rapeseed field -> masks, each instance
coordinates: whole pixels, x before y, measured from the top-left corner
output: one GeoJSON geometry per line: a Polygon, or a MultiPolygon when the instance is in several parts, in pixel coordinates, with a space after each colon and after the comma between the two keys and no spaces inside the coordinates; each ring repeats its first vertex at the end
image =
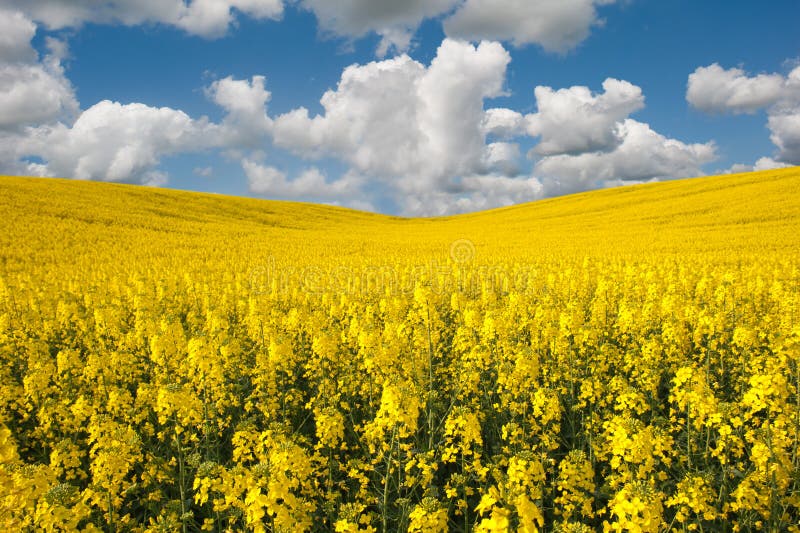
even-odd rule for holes
{"type": "Polygon", "coordinates": [[[0,178],[0,523],[9,531],[304,531],[611,532],[800,530],[800,168],[659,183],[585,193],[479,213],[434,219],[405,219],[324,206],[55,179],[0,178]]]}

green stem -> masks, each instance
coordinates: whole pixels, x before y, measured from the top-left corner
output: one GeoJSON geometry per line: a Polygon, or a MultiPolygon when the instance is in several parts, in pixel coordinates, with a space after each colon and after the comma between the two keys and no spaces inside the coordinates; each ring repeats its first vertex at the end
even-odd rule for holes
{"type": "Polygon", "coordinates": [[[382,515],[383,532],[389,531],[388,526],[388,512],[387,514],[388,501],[389,483],[391,472],[392,459],[397,431],[397,426],[395,425],[392,436],[389,453],[387,458],[386,473],[384,477],[383,498],[382,515]]]}
{"type": "Polygon", "coordinates": [[[181,514],[182,532],[185,533],[188,531],[185,517],[186,513],[185,480],[184,464],[182,448],[177,427],[177,423],[176,421],[175,432],[175,439],[178,450],[179,476],[179,487],[181,507],[181,514]]]}
{"type": "Polygon", "coordinates": [[[433,348],[431,332],[431,327],[430,310],[428,307],[427,314],[427,324],[428,356],[428,366],[429,374],[427,410],[428,432],[428,451],[433,450],[434,432],[433,401],[434,386],[433,363],[433,348]]]}

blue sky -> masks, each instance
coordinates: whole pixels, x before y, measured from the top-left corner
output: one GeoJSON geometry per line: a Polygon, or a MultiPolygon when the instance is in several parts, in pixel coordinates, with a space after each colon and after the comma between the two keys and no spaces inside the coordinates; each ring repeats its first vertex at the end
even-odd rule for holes
{"type": "Polygon", "coordinates": [[[0,6],[0,61],[0,172],[140,183],[228,194],[325,202],[405,215],[426,215],[475,210],[600,187],[705,174],[800,164],[800,40],[797,35],[800,5],[796,0],[772,2],[607,0],[440,0],[429,3],[351,0],[337,4],[331,0],[211,0],[148,2],[123,1],[90,8],[88,0],[4,0],[0,6]],[[327,111],[319,101],[330,90],[332,102],[327,111]]]}

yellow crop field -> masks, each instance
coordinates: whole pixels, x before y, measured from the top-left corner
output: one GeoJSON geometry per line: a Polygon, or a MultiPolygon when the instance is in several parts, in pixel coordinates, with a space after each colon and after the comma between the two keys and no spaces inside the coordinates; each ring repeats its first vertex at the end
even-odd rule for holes
{"type": "Polygon", "coordinates": [[[800,167],[602,190],[479,213],[434,219],[404,219],[331,207],[67,180],[0,177],[0,522],[7,531],[337,531],[615,532],[800,530],[800,167]]]}

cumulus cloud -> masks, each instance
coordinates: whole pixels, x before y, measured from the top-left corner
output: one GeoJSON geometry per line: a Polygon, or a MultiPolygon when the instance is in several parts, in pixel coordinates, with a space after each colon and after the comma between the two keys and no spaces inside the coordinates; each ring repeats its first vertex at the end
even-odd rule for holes
{"type": "Polygon", "coordinates": [[[222,144],[239,147],[257,148],[265,142],[271,132],[272,126],[272,119],[268,116],[267,105],[271,97],[271,93],[265,89],[265,78],[261,76],[255,76],[250,80],[239,80],[229,77],[215,81],[206,89],[206,93],[209,98],[227,112],[222,124],[219,134],[225,139],[222,144]]]}
{"type": "Polygon", "coordinates": [[[32,64],[0,64],[0,129],[17,129],[24,126],[45,122],[73,114],[78,108],[71,85],[63,76],[63,71],[58,60],[48,55],[43,62],[32,64]]]}
{"type": "Polygon", "coordinates": [[[485,111],[481,126],[483,133],[489,135],[504,139],[512,138],[524,133],[526,129],[525,117],[520,112],[505,108],[492,108],[485,111]]]}
{"type": "Polygon", "coordinates": [[[488,169],[494,172],[499,172],[505,176],[514,176],[520,172],[520,168],[519,163],[521,156],[519,144],[506,142],[495,142],[487,145],[484,152],[484,160],[488,169]]]}
{"type": "MultiPolygon", "coordinates": [[[[29,17],[8,10],[0,12],[0,66],[0,139],[0,160],[5,168],[26,173],[162,185],[169,177],[158,166],[168,156],[219,148],[240,159],[252,193],[266,196],[321,201],[371,209],[368,195],[386,195],[406,215],[430,215],[489,208],[627,180],[636,180],[697,174],[698,167],[713,156],[713,145],[689,145],[661,136],[645,125],[626,118],[645,104],[640,88],[627,82],[608,78],[597,95],[585,87],[535,89],[538,112],[525,116],[509,108],[484,109],[485,99],[504,95],[505,72],[511,57],[500,43],[444,39],[429,66],[405,56],[345,68],[337,86],[321,97],[322,113],[313,116],[303,107],[273,118],[268,113],[270,97],[264,77],[218,79],[205,89],[207,97],[225,112],[219,124],[192,117],[177,109],[152,107],[145,104],[102,101],[81,112],[61,65],[66,52],[64,44],[50,40],[48,54],[41,59],[29,43],[37,28],[29,17]],[[329,178],[314,165],[292,178],[259,155],[271,144],[310,160],[332,157],[348,166],[342,176],[329,178]],[[533,174],[524,170],[518,137],[536,137],[533,174]]],[[[24,4],[26,14],[53,27],[75,26],[87,21],[132,24],[151,22],[171,24],[208,37],[225,32],[238,10],[255,17],[274,17],[279,0],[220,0],[117,2],[33,0],[24,4]]],[[[405,48],[419,21],[454,9],[457,0],[403,3],[353,0],[340,4],[309,0],[303,4],[319,16],[324,29],[344,36],[376,32],[383,36],[383,47],[405,48]]],[[[781,120],[770,127],[779,134],[783,153],[795,151],[793,109],[787,102],[781,120]]],[[[584,37],[561,38],[562,45],[539,35],[529,41],[508,33],[504,38],[519,44],[535,42],[554,50],[584,37]]],[[[554,15],[561,7],[548,2],[534,2],[542,14],[554,15]]],[[[466,0],[456,14],[481,6],[472,0],[466,0]]],[[[584,1],[595,18],[594,2],[584,1]]],[[[208,169],[197,168],[197,175],[208,174],[208,169]]]]}
{"type": "Polygon", "coordinates": [[[546,50],[563,53],[573,48],[588,37],[591,28],[601,22],[598,17],[596,6],[613,3],[615,0],[466,0],[455,13],[444,21],[444,27],[448,36],[471,40],[488,39],[512,42],[516,47],[533,43],[541,46],[546,50]]]}
{"type": "Polygon", "coordinates": [[[427,160],[427,166],[434,176],[444,176],[450,174],[467,174],[479,164],[484,144],[484,135],[480,127],[484,114],[483,102],[485,98],[502,95],[506,68],[511,59],[509,54],[499,43],[483,42],[476,47],[466,43],[445,39],[430,66],[417,84],[417,122],[420,135],[418,145],[422,149],[417,153],[424,158],[418,162],[424,165],[427,160]]]}
{"type": "Polygon", "coordinates": [[[663,136],[644,123],[628,118],[631,114],[643,108],[645,100],[641,89],[627,81],[608,78],[603,83],[603,93],[593,94],[587,86],[576,86],[557,90],[539,85],[534,91],[538,112],[524,116],[528,135],[539,138],[540,142],[529,153],[535,160],[533,174],[541,179],[542,195],[549,196],[577,192],[596,188],[638,183],[655,180],[702,175],[702,166],[716,159],[716,148],[713,142],[690,144],[663,136]]]}
{"type": "Polygon", "coordinates": [[[496,174],[485,174],[463,177],[446,190],[433,190],[425,196],[411,196],[404,199],[403,206],[403,213],[408,216],[439,216],[476,211],[505,206],[536,200],[543,197],[543,186],[536,177],[522,177],[514,178],[496,174]]]}
{"type": "Polygon", "coordinates": [[[157,167],[165,156],[214,148],[254,149],[261,146],[268,140],[271,124],[266,107],[270,97],[263,77],[256,76],[249,80],[237,80],[229,77],[214,82],[207,90],[208,97],[226,112],[220,125],[211,123],[204,117],[195,120],[180,110],[154,107],[139,103],[100,102],[81,112],[71,85],[65,76],[62,61],[67,52],[65,43],[50,38],[46,40],[49,53],[41,59],[29,43],[36,30],[36,25],[20,13],[0,9],[0,28],[8,30],[0,38],[0,171],[18,174],[51,175],[98,180],[135,182],[156,185],[166,184],[168,176],[157,167]]]}
{"type": "Polygon", "coordinates": [[[260,163],[251,159],[243,159],[242,165],[248,180],[249,190],[256,194],[275,198],[310,201],[310,200],[327,202],[370,210],[372,205],[362,201],[352,202],[360,196],[362,179],[355,174],[349,172],[336,180],[328,180],[322,171],[315,167],[310,167],[291,180],[285,173],[277,168],[260,163]]]}
{"type": "Polygon", "coordinates": [[[418,158],[415,154],[419,140],[416,122],[418,99],[416,95],[416,84],[425,72],[425,67],[405,55],[391,60],[347,67],[343,72],[337,88],[326,92],[320,100],[325,113],[310,118],[307,108],[299,108],[274,119],[274,139],[276,144],[304,156],[312,158],[327,154],[335,155],[347,161],[359,170],[379,174],[401,175],[408,172],[418,158]]]}
{"type": "Polygon", "coordinates": [[[212,147],[247,147],[246,142],[263,142],[270,125],[265,106],[269,98],[262,77],[254,77],[251,81],[228,78],[215,82],[208,90],[210,98],[227,112],[222,124],[210,124],[204,117],[196,121],[181,111],[169,108],[157,108],[138,103],[123,104],[104,100],[81,112],[71,85],[65,76],[61,61],[67,52],[63,42],[47,39],[48,54],[41,59],[29,43],[37,27],[18,12],[3,10],[0,14],[0,28],[17,28],[2,36],[0,63],[0,163],[3,171],[39,175],[51,175],[109,181],[125,181],[159,185],[166,183],[167,175],[158,169],[159,162],[165,156],[212,147]]]}
{"type": "MultiPolygon", "coordinates": [[[[424,20],[445,18],[444,27],[449,36],[475,41],[487,39],[512,42],[517,47],[535,42],[550,51],[566,52],[588,37],[592,27],[603,24],[597,13],[597,6],[613,3],[617,0],[403,0],[292,0],[297,4],[313,12],[317,18],[322,33],[348,38],[357,38],[373,33],[382,37],[376,51],[381,58],[392,50],[403,52],[409,48],[416,30],[424,20]]],[[[223,36],[235,25],[238,14],[257,19],[279,19],[283,14],[286,0],[6,0],[7,7],[22,11],[27,17],[52,29],[76,28],[86,23],[137,25],[144,24],[161,24],[180,28],[191,34],[212,38],[223,36]]]]}
{"type": "Polygon", "coordinates": [[[644,98],[640,88],[628,82],[609,78],[603,82],[604,93],[595,95],[587,87],[578,86],[557,90],[543,86],[536,87],[535,95],[539,112],[526,116],[528,134],[534,137],[540,137],[540,143],[533,149],[537,155],[576,154],[587,152],[612,150],[622,142],[617,124],[634,112],[644,107],[644,98]]]}
{"type": "Polygon", "coordinates": [[[789,167],[790,165],[780,162],[768,157],[763,157],[758,159],[754,165],[752,170],[757,171],[785,168],[789,167]]]}
{"type": "Polygon", "coordinates": [[[41,175],[39,164],[28,161],[22,160],[23,154],[22,145],[25,139],[24,135],[17,132],[0,130],[0,175],[32,175],[37,176],[41,175]]]}
{"type": "Polygon", "coordinates": [[[405,215],[429,215],[489,207],[615,184],[699,175],[703,165],[717,158],[714,143],[689,144],[660,135],[646,124],[628,118],[645,104],[641,89],[625,80],[606,79],[601,93],[592,93],[586,86],[555,90],[549,87],[536,87],[537,112],[526,116],[512,109],[482,107],[485,99],[501,95],[509,56],[500,44],[485,42],[477,46],[447,38],[428,67],[404,55],[388,60],[350,66],[343,73],[338,86],[321,97],[323,113],[313,116],[303,107],[274,118],[273,131],[275,144],[309,160],[332,156],[346,163],[354,173],[369,177],[385,186],[405,215]],[[525,176],[521,164],[520,144],[514,140],[527,135],[540,140],[531,153],[535,159],[532,176],[525,176]]]}
{"type": "Polygon", "coordinates": [[[524,116],[512,110],[495,109],[484,111],[484,99],[503,94],[505,72],[510,56],[500,44],[484,42],[476,46],[447,38],[428,67],[404,55],[388,60],[347,67],[336,89],[327,92],[321,99],[324,113],[311,117],[304,107],[276,117],[273,130],[275,144],[307,158],[336,157],[349,165],[352,172],[377,180],[387,188],[403,213],[410,215],[428,215],[503,205],[536,198],[542,186],[536,179],[516,177],[520,170],[520,149],[517,143],[501,141],[486,143],[486,136],[511,137],[524,131],[524,116]]]}
{"type": "Polygon", "coordinates": [[[401,52],[406,51],[417,28],[424,19],[435,17],[451,9],[460,0],[408,0],[400,2],[396,0],[302,0],[301,5],[314,12],[323,30],[339,36],[360,37],[368,33],[375,32],[382,37],[377,52],[381,57],[393,48],[401,52]]]}
{"type": "Polygon", "coordinates": [[[502,94],[506,66],[511,58],[499,43],[482,43],[477,46],[448,39],[443,42],[430,66],[426,67],[405,55],[393,59],[348,67],[343,73],[336,89],[326,92],[321,101],[325,113],[312,117],[304,107],[277,117],[274,122],[274,140],[277,145],[309,158],[332,155],[348,163],[357,173],[376,177],[409,194],[426,194],[435,189],[442,189],[453,176],[475,173],[485,165],[485,134],[482,129],[484,99],[502,94]]]}
{"type": "Polygon", "coordinates": [[[9,5],[22,11],[30,18],[45,25],[51,29],[78,27],[87,22],[102,23],[117,23],[127,25],[136,25],[148,23],[157,23],[175,26],[193,34],[211,38],[223,36],[235,21],[235,10],[257,19],[273,19],[281,17],[283,10],[283,0],[78,0],[8,0],[9,5]]]}
{"type": "Polygon", "coordinates": [[[3,63],[28,62],[36,61],[37,55],[34,49],[29,45],[36,32],[36,25],[24,16],[21,12],[0,8],[0,59],[3,63]]]}
{"type": "Polygon", "coordinates": [[[777,148],[777,157],[780,161],[794,165],[800,165],[800,106],[783,110],[780,110],[770,114],[768,121],[768,125],[771,132],[770,138],[777,148]]]}
{"type": "Polygon", "coordinates": [[[605,152],[600,151],[584,153],[577,155],[563,154],[547,156],[538,161],[535,166],[535,174],[544,178],[545,194],[550,195],[569,193],[594,188],[608,184],[697,176],[702,174],[701,166],[716,159],[716,148],[713,142],[701,144],[687,144],[677,140],[668,138],[654,131],[646,124],[629,118],[618,124],[616,135],[622,140],[614,150],[605,152]]]}
{"type": "MultiPolygon", "coordinates": [[[[749,76],[740,68],[725,69],[715,63],[707,67],[700,67],[689,76],[686,97],[690,104],[701,111],[717,113],[751,113],[761,109],[767,109],[770,138],[777,149],[774,159],[767,157],[758,160],[764,163],[772,161],[776,164],[800,165],[800,67],[797,67],[786,76],[778,74],[761,74],[754,76],[749,76]]],[[[734,168],[755,168],[758,164],[751,166],[739,164],[734,168]]]]}
{"type": "Polygon", "coordinates": [[[697,68],[688,78],[686,99],[694,107],[705,112],[716,113],[728,112],[735,113],[752,113],[760,109],[775,103],[784,95],[785,87],[785,78],[778,74],[762,74],[752,77],[747,76],[743,70],[738,68],[724,69],[719,64],[715,63],[709,66],[697,68]]]}
{"type": "Polygon", "coordinates": [[[457,198],[451,207],[444,210],[439,214],[445,214],[449,212],[467,212],[512,205],[531,201],[542,198],[544,191],[542,184],[538,178],[532,177],[515,178],[499,175],[492,174],[488,175],[466,177],[461,180],[462,192],[457,198]]]}
{"type": "Polygon", "coordinates": [[[768,111],[768,126],[771,132],[770,138],[777,148],[777,160],[793,165],[800,165],[800,67],[796,67],[788,75],[785,82],[786,91],[783,98],[768,111]]]}
{"type": "Polygon", "coordinates": [[[726,170],[722,171],[722,173],[743,173],[747,172],[769,170],[789,167],[790,165],[780,162],[768,157],[762,157],[757,160],[754,165],[740,164],[735,164],[726,170]]]}
{"type": "Polygon", "coordinates": [[[210,125],[204,120],[196,121],[181,111],[168,108],[156,108],[137,103],[124,105],[116,102],[102,101],[83,112],[70,128],[61,123],[51,126],[43,126],[31,131],[25,142],[25,152],[29,155],[40,157],[47,162],[43,170],[45,174],[83,179],[110,181],[134,181],[153,184],[162,184],[167,176],[156,169],[161,157],[181,152],[198,150],[208,142],[210,125]]]}
{"type": "Polygon", "coordinates": [[[61,62],[66,51],[63,44],[53,39],[47,39],[49,53],[42,59],[29,43],[35,33],[35,25],[19,13],[0,9],[0,84],[0,130],[19,130],[24,127],[70,116],[76,112],[78,107],[71,84],[65,77],[61,62]]]}
{"type": "Polygon", "coordinates": [[[23,160],[27,128],[62,118],[68,118],[77,111],[77,105],[71,85],[65,77],[61,63],[66,51],[62,43],[48,38],[49,53],[41,59],[30,43],[36,32],[36,25],[20,12],[0,7],[0,172],[15,174],[41,174],[41,163],[23,160]]]}
{"type": "MultiPolygon", "coordinates": [[[[18,157],[37,157],[45,162],[29,168],[29,172],[92,180],[133,182],[163,185],[169,177],[157,168],[163,157],[183,153],[193,153],[212,148],[244,150],[256,150],[268,142],[272,122],[267,113],[266,107],[270,94],[265,88],[265,79],[255,75],[251,80],[239,80],[229,77],[215,81],[205,90],[208,97],[226,112],[221,123],[210,123],[206,117],[194,119],[182,111],[166,107],[157,108],[140,103],[123,104],[109,101],[102,101],[83,111],[71,125],[60,122],[42,125],[27,130],[24,139],[18,143],[18,157]]],[[[199,169],[198,174],[209,175],[212,169],[199,169]]]]}
{"type": "MultiPolygon", "coordinates": [[[[487,136],[508,139],[525,132],[525,118],[518,112],[507,109],[483,110],[484,99],[503,94],[503,84],[509,55],[499,43],[482,43],[477,46],[446,38],[428,67],[404,55],[393,59],[348,67],[343,73],[337,88],[326,93],[321,100],[324,112],[313,117],[302,107],[274,119],[274,141],[279,146],[310,159],[333,156],[347,163],[355,174],[371,177],[386,187],[405,215],[436,215],[492,207],[536,199],[541,196],[542,185],[535,177],[521,177],[519,143],[504,141],[486,142],[487,136]]],[[[283,184],[281,175],[271,175],[272,180],[283,184]]]]}

